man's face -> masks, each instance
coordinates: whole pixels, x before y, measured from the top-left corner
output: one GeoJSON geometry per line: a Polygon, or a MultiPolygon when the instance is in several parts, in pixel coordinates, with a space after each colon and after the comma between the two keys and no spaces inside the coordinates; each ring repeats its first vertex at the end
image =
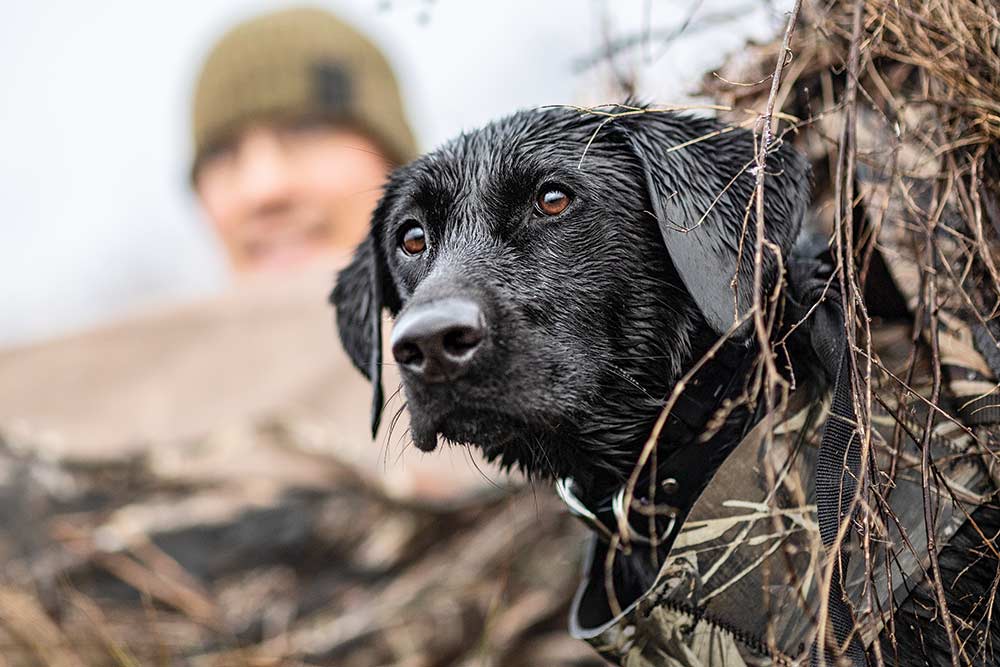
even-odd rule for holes
{"type": "Polygon", "coordinates": [[[363,237],[390,165],[374,143],[356,131],[315,122],[251,125],[203,159],[196,172],[196,190],[207,214],[227,250],[232,267],[241,274],[286,269],[347,254],[363,237]]]}

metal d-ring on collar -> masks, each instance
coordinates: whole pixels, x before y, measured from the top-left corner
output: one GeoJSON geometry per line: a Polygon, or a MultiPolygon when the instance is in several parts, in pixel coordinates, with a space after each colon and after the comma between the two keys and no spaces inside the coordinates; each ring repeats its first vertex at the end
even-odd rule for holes
{"type": "MultiPolygon", "coordinates": [[[[630,541],[645,545],[652,544],[652,540],[647,536],[640,533],[629,523],[624,501],[625,491],[625,486],[621,487],[612,498],[611,505],[611,511],[618,524],[612,528],[606,524],[592,511],[585,504],[573,491],[574,480],[569,477],[558,479],[555,485],[556,493],[567,506],[570,512],[590,528],[599,534],[605,541],[610,542],[617,533],[617,525],[629,525],[630,541]]],[[[669,522],[666,528],[660,536],[658,542],[663,543],[674,529],[676,524],[677,508],[670,507],[668,511],[669,522]]],[[[665,488],[669,485],[676,486],[676,480],[669,478],[661,484],[665,488]]],[[[619,542],[618,548],[623,548],[619,542]]]]}
{"type": "MultiPolygon", "coordinates": [[[[653,544],[652,540],[639,532],[628,522],[624,501],[625,489],[623,486],[615,495],[612,500],[612,511],[620,525],[624,525],[628,526],[629,532],[629,541],[635,542],[641,544],[653,544]]],[[[666,529],[662,532],[657,541],[657,544],[663,543],[674,529],[676,523],[677,509],[673,507],[669,507],[668,512],[669,522],[666,529]]]]}
{"type": "Polygon", "coordinates": [[[557,479],[555,486],[556,493],[567,506],[570,512],[590,528],[603,537],[606,541],[610,541],[614,533],[571,491],[575,481],[570,477],[557,479]]]}

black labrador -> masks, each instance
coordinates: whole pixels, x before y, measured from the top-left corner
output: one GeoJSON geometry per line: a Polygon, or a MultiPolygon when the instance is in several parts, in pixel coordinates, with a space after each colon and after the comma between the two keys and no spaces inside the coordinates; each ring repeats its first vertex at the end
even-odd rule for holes
{"type": "MultiPolygon", "coordinates": [[[[340,276],[332,296],[342,342],[352,361],[374,383],[373,430],[381,412],[381,314],[386,308],[396,321],[391,336],[392,353],[401,370],[414,445],[432,451],[439,439],[481,447],[487,457],[547,479],[573,478],[580,498],[604,498],[628,477],[670,390],[685,371],[725,333],[744,349],[748,326],[735,327],[735,314],[747,311],[753,291],[755,233],[746,212],[754,187],[752,132],[725,127],[715,120],[662,112],[626,114],[614,119],[562,109],[523,111],[464,135],[393,173],[372,219],[371,232],[340,276]],[[686,233],[664,234],[664,225],[686,233]]],[[[789,255],[810,200],[809,164],[788,145],[778,145],[768,157],[764,196],[767,244],[761,269],[761,289],[767,294],[779,278],[779,258],[789,255]]],[[[947,663],[948,642],[920,619],[933,614],[933,600],[915,596],[895,630],[901,664],[947,663]]],[[[980,557],[955,585],[953,611],[961,616],[964,587],[986,589],[995,573],[995,561],[980,557]]],[[[968,548],[978,536],[959,534],[941,558],[949,584],[969,562],[968,548]]],[[[817,391],[827,379],[809,359],[797,370],[800,386],[817,391]]],[[[637,572],[635,587],[648,585],[652,572],[637,572]]],[[[982,516],[979,525],[1000,526],[1000,516],[982,516]]]]}

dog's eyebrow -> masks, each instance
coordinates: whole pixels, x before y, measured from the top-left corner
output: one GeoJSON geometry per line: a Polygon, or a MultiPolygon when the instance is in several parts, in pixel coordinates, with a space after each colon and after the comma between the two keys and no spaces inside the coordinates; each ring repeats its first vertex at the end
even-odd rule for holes
{"type": "Polygon", "coordinates": [[[447,188],[442,187],[440,180],[422,171],[411,177],[406,184],[395,192],[396,200],[395,210],[407,210],[415,206],[426,211],[432,209],[444,199],[448,198],[447,188]]]}
{"type": "Polygon", "coordinates": [[[445,220],[452,215],[456,206],[464,199],[465,194],[461,192],[461,188],[456,188],[446,177],[434,178],[429,175],[423,176],[415,180],[412,185],[400,200],[397,211],[400,216],[408,212],[419,211],[428,223],[445,220]]]}

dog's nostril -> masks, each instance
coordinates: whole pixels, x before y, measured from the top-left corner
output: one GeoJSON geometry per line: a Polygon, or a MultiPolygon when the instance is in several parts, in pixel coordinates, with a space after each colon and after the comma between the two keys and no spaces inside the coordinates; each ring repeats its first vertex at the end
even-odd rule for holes
{"type": "Polygon", "coordinates": [[[410,342],[403,342],[396,344],[393,348],[393,356],[398,363],[406,365],[419,365],[423,359],[423,353],[417,344],[410,342]]]}
{"type": "Polygon", "coordinates": [[[467,327],[458,327],[445,332],[442,342],[443,349],[446,353],[456,357],[462,356],[477,347],[483,341],[483,332],[481,328],[467,327]]]}

